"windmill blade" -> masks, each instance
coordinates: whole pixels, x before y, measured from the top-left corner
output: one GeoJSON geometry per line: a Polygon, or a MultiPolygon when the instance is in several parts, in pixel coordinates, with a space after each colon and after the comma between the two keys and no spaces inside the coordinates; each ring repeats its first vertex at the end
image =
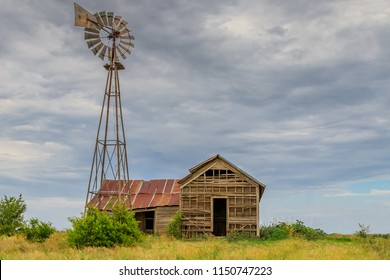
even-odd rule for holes
{"type": "Polygon", "coordinates": [[[125,26],[129,23],[123,20],[119,25],[117,29],[119,30],[117,31],[119,31],[125,27],[125,26]]]}
{"type": "Polygon", "coordinates": [[[98,34],[92,33],[85,33],[85,37],[84,35],[85,40],[90,39],[96,39],[100,37],[99,34],[98,32],[98,34]]]}
{"type": "Polygon", "coordinates": [[[104,24],[104,26],[108,26],[108,21],[107,16],[105,11],[103,11],[99,13],[100,16],[104,24]]]}
{"type": "Polygon", "coordinates": [[[107,48],[108,47],[104,45],[99,55],[99,59],[100,57],[103,61],[105,56],[105,55],[107,48]]]}
{"type": "Polygon", "coordinates": [[[130,35],[125,35],[127,36],[120,36],[121,41],[122,39],[129,40],[135,40],[134,36],[130,35]]]}
{"type": "Polygon", "coordinates": [[[100,43],[95,46],[95,47],[91,49],[95,56],[100,50],[100,48],[101,50],[103,46],[104,46],[102,42],[100,42],[100,43]]]}
{"type": "Polygon", "coordinates": [[[87,26],[84,30],[84,32],[87,32],[95,34],[99,34],[99,30],[102,28],[99,27],[95,29],[87,28],[87,26]]]}
{"type": "Polygon", "coordinates": [[[104,23],[101,18],[99,14],[100,13],[95,13],[94,16],[95,16],[100,27],[104,27],[104,23]]]}
{"type": "Polygon", "coordinates": [[[88,48],[92,48],[93,47],[99,43],[101,43],[101,42],[100,38],[96,38],[98,39],[91,39],[87,41],[88,48]]]}
{"type": "Polygon", "coordinates": [[[134,43],[133,45],[129,40],[129,42],[122,40],[121,40],[118,45],[122,45],[123,48],[129,48],[134,47],[134,43]],[[133,46],[128,45],[130,44],[133,46]]]}
{"type": "Polygon", "coordinates": [[[129,54],[131,54],[130,48],[127,48],[120,44],[119,45],[119,46],[121,49],[129,54]]]}
{"type": "Polygon", "coordinates": [[[118,25],[118,21],[119,23],[122,17],[120,16],[115,16],[114,21],[115,25],[118,25]]]}
{"type": "Polygon", "coordinates": [[[121,41],[121,44],[124,44],[134,48],[134,44],[129,42],[121,41]]]}
{"type": "Polygon", "coordinates": [[[118,51],[123,60],[127,58],[126,57],[123,52],[122,52],[120,48],[117,48],[118,51]]]}
{"type": "Polygon", "coordinates": [[[97,21],[96,17],[89,12],[78,4],[76,3],[74,3],[75,19],[75,26],[79,26],[89,28],[97,28],[97,25],[95,24],[97,21]]]}
{"type": "Polygon", "coordinates": [[[112,27],[113,23],[113,21],[114,13],[112,12],[107,12],[108,24],[108,25],[112,27]]]}
{"type": "Polygon", "coordinates": [[[126,28],[120,32],[120,35],[126,34],[127,32],[129,35],[132,30],[130,30],[126,28]]]}

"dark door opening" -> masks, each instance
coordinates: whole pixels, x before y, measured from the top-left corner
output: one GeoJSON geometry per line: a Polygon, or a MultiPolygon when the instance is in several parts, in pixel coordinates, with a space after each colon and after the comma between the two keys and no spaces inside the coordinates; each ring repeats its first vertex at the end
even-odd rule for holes
{"type": "Polygon", "coordinates": [[[155,212],[153,211],[148,211],[150,212],[145,212],[145,232],[149,233],[153,233],[154,231],[154,216],[155,212]]]}
{"type": "Polygon", "coordinates": [[[227,202],[226,198],[216,198],[214,199],[213,200],[213,234],[216,236],[226,236],[227,216],[226,210],[227,202]]]}
{"type": "Polygon", "coordinates": [[[149,211],[145,212],[136,212],[135,214],[135,218],[138,222],[139,220],[139,227],[144,233],[153,234],[154,232],[154,221],[155,211],[149,211]]]}

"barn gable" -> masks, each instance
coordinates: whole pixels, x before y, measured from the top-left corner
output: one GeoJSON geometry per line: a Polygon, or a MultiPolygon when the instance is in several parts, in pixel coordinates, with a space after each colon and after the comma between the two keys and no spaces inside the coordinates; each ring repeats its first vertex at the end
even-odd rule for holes
{"type": "Polygon", "coordinates": [[[210,158],[197,165],[189,170],[190,173],[185,177],[179,181],[180,188],[183,188],[193,180],[202,175],[209,170],[229,170],[234,173],[241,178],[249,183],[254,186],[258,186],[260,193],[260,199],[263,194],[266,186],[266,185],[257,180],[253,177],[238,167],[218,154],[210,158]]]}

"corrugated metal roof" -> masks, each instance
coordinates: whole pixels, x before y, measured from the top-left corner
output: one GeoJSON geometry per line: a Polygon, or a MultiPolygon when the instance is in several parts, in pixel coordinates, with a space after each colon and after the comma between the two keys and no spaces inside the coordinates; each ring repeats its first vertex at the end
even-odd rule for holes
{"type": "Polygon", "coordinates": [[[89,203],[89,205],[97,208],[101,210],[111,210],[114,205],[118,202],[119,198],[118,188],[122,190],[121,197],[122,195],[122,200],[130,206],[129,196],[130,197],[133,210],[145,208],[151,208],[163,206],[179,206],[179,196],[180,188],[178,183],[179,179],[161,179],[159,180],[152,180],[148,181],[140,180],[129,180],[126,185],[124,181],[112,180],[105,180],[102,184],[100,191],[93,196],[89,203]]]}

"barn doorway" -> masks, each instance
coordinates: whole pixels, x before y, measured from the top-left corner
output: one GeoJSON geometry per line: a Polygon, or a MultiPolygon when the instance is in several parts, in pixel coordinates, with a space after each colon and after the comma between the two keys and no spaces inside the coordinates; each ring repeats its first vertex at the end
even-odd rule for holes
{"type": "Polygon", "coordinates": [[[213,201],[213,234],[216,236],[226,236],[227,218],[227,210],[226,212],[227,204],[227,199],[225,198],[214,198],[213,201]]]}

